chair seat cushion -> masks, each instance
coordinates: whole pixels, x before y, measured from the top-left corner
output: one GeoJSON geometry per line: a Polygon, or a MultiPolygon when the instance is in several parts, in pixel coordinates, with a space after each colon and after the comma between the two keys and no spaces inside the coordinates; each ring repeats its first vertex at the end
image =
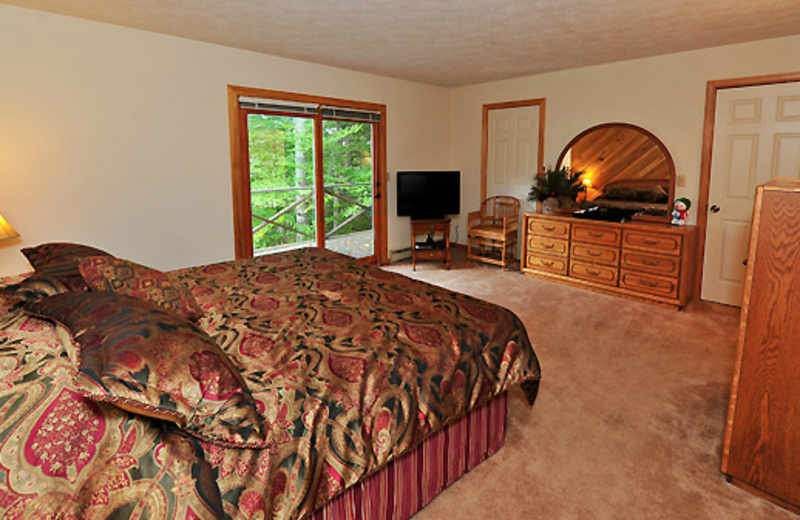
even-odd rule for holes
{"type": "Polygon", "coordinates": [[[495,225],[483,224],[469,228],[468,234],[471,235],[488,238],[495,238],[502,239],[504,235],[503,225],[495,225]]]}

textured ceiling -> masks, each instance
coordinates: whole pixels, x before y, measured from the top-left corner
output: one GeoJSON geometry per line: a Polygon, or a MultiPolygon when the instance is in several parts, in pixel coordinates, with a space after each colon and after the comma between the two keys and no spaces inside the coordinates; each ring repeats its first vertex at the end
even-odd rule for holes
{"type": "Polygon", "coordinates": [[[0,0],[2,3],[130,27],[348,69],[443,86],[460,86],[545,72],[800,33],[800,0],[189,0],[0,0]]]}

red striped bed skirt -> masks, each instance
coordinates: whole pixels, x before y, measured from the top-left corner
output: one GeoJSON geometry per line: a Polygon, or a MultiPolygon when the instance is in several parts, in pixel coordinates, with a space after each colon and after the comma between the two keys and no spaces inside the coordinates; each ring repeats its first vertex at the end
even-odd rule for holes
{"type": "Polygon", "coordinates": [[[504,444],[506,432],[507,396],[505,392],[488,403],[472,411],[461,419],[428,438],[412,451],[402,456],[365,480],[350,488],[305,519],[316,520],[406,520],[430,503],[436,496],[462,476],[498,451],[504,444]]]}

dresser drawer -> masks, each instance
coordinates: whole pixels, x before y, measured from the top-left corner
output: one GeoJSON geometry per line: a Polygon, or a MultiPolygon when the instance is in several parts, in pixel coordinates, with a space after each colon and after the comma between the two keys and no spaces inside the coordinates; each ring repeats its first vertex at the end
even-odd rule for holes
{"type": "Polygon", "coordinates": [[[623,243],[623,247],[627,248],[666,254],[679,255],[681,251],[682,239],[681,235],[675,235],[642,231],[630,231],[626,230],[624,236],[623,243]]]}
{"type": "Polygon", "coordinates": [[[637,251],[623,250],[621,264],[622,267],[645,272],[667,276],[678,276],[680,269],[680,258],[675,256],[659,255],[637,251]]]}
{"type": "Polygon", "coordinates": [[[544,271],[557,274],[566,275],[567,273],[567,258],[551,258],[528,254],[527,258],[526,267],[530,269],[544,271]]]}
{"type": "Polygon", "coordinates": [[[530,218],[528,222],[528,228],[529,232],[536,235],[552,237],[555,238],[568,239],[570,235],[570,223],[566,222],[560,222],[543,219],[534,218],[530,218]]]}
{"type": "Polygon", "coordinates": [[[438,248],[434,249],[420,249],[414,252],[417,259],[424,260],[442,260],[446,259],[447,254],[447,250],[443,248],[438,248]]]}
{"type": "Polygon", "coordinates": [[[573,260],[577,260],[614,266],[619,265],[619,249],[611,247],[576,242],[572,244],[571,248],[570,255],[573,260]]]}
{"type": "Polygon", "coordinates": [[[620,287],[654,295],[672,298],[676,298],[678,294],[678,279],[665,278],[622,269],[620,276],[620,287]]]}
{"type": "Polygon", "coordinates": [[[619,272],[617,268],[576,261],[570,261],[569,269],[569,273],[571,277],[613,286],[617,286],[618,276],[619,272]]]}
{"type": "Polygon", "coordinates": [[[617,246],[620,244],[621,230],[614,228],[608,228],[578,224],[574,224],[572,228],[572,239],[576,241],[585,242],[610,246],[617,246]]]}
{"type": "Polygon", "coordinates": [[[551,255],[561,257],[567,257],[569,250],[569,241],[535,236],[530,236],[528,239],[528,249],[529,253],[551,255]]]}

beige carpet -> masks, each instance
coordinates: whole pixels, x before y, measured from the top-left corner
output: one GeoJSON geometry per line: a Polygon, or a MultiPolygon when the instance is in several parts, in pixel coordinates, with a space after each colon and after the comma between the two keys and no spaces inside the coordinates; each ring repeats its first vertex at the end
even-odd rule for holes
{"type": "Polygon", "coordinates": [[[415,274],[408,263],[389,266],[390,270],[503,305],[517,313],[525,323],[541,363],[543,378],[538,400],[533,408],[528,407],[519,391],[511,392],[507,442],[501,451],[461,479],[416,516],[414,520],[503,519],[661,519],[678,520],[717,519],[798,519],[792,514],[726,483],[719,469],[738,324],[738,309],[707,303],[692,303],[682,313],[524,277],[520,272],[466,262],[461,253],[449,272],[437,263],[420,263],[415,274]]]}

